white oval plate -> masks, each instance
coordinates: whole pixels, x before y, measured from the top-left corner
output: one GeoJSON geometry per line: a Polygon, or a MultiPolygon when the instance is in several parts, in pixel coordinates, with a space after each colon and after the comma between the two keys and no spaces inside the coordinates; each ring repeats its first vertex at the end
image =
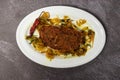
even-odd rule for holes
{"type": "Polygon", "coordinates": [[[31,13],[24,18],[20,23],[17,29],[16,33],[16,37],[17,43],[20,49],[23,53],[26,56],[33,61],[39,64],[50,67],[59,68],[66,68],[78,66],[82,65],[89,62],[98,56],[102,50],[105,44],[106,38],[105,31],[102,25],[96,17],[95,17],[91,14],[83,10],[77,8],[65,6],[49,6],[51,7],[47,7],[39,9],[31,13]],[[39,53],[32,48],[30,44],[28,44],[28,43],[25,39],[26,32],[30,26],[34,21],[40,14],[42,11],[46,11],[50,12],[51,17],[55,17],[57,14],[60,18],[61,17],[65,15],[68,15],[71,19],[76,20],[81,18],[86,19],[89,24],[91,27],[95,32],[95,37],[94,44],[93,48],[88,51],[85,56],[75,57],[63,59],[55,57],[57,58],[55,58],[51,61],[47,59],[45,55],[39,53]]]}

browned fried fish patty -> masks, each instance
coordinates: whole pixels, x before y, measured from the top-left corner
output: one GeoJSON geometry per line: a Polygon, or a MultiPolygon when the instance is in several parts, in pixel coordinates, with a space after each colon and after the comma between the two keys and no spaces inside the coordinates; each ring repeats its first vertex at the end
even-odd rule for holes
{"type": "Polygon", "coordinates": [[[59,50],[63,52],[70,52],[79,48],[81,40],[81,35],[80,31],[75,30],[71,28],[66,27],[62,27],[48,26],[44,26],[40,29],[39,33],[40,31],[40,37],[45,45],[51,47],[51,48],[59,50]]]}

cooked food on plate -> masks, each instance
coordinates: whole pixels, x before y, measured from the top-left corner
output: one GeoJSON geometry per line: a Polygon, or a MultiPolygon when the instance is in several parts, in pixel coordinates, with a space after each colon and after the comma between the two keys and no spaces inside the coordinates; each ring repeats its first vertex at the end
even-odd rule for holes
{"type": "Polygon", "coordinates": [[[51,60],[52,59],[56,56],[65,56],[63,57],[72,56],[80,56],[85,55],[88,50],[93,47],[95,32],[87,25],[87,20],[83,19],[76,20],[76,21],[70,18],[69,16],[63,15],[63,18],[59,18],[59,16],[57,16],[53,18],[50,17],[50,13],[48,12],[43,11],[40,15],[34,22],[32,26],[30,27],[29,34],[25,35],[26,39],[35,50],[46,55],[47,58],[51,60]],[[36,36],[35,32],[39,33],[36,36]]]}

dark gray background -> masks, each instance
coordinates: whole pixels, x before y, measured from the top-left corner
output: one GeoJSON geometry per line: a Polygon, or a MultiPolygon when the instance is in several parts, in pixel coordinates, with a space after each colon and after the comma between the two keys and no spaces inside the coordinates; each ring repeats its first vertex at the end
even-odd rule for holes
{"type": "Polygon", "coordinates": [[[120,0],[0,0],[0,80],[120,80],[120,0]],[[82,66],[77,67],[68,69],[57,69],[45,67],[35,63],[30,60],[22,54],[17,45],[15,36],[16,34],[16,30],[18,25],[23,18],[30,13],[35,10],[44,7],[49,6],[51,5],[66,5],[78,7],[88,11],[96,16],[102,23],[103,24],[106,31],[107,37],[106,44],[103,50],[99,56],[95,59],[89,63],[82,66]]]}

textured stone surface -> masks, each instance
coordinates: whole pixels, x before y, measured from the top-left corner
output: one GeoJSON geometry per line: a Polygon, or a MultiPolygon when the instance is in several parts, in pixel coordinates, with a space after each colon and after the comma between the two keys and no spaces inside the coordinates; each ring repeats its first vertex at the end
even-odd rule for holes
{"type": "Polygon", "coordinates": [[[120,0],[0,0],[0,80],[120,80],[120,0]],[[42,66],[35,63],[25,57],[19,49],[16,43],[16,37],[15,39],[16,31],[17,27],[19,23],[26,15],[35,10],[44,7],[49,6],[52,5],[68,5],[77,7],[88,11],[95,15],[102,23],[103,24],[106,31],[107,37],[106,45],[100,55],[95,59],[89,63],[85,65],[73,68],[67,69],[55,69],[42,66]]]}

